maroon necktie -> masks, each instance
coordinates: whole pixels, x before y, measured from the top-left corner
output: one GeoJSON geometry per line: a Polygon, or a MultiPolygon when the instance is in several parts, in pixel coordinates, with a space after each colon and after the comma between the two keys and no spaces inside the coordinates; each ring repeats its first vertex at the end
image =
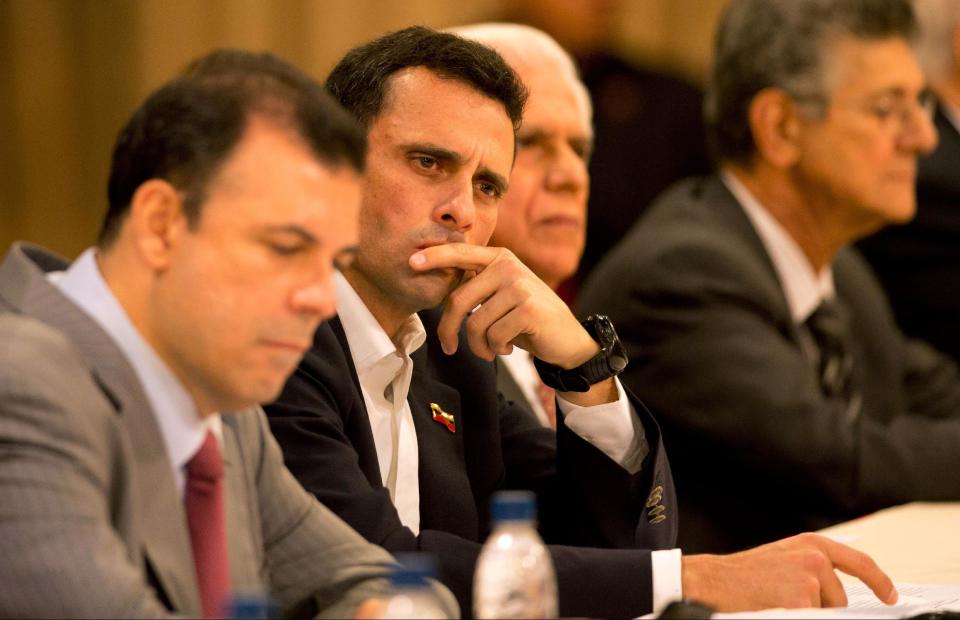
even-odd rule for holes
{"type": "Polygon", "coordinates": [[[223,616],[223,608],[230,590],[229,566],[227,554],[223,482],[224,469],[217,438],[208,430],[204,443],[187,465],[185,504],[198,585],[204,618],[218,618],[223,616]]]}

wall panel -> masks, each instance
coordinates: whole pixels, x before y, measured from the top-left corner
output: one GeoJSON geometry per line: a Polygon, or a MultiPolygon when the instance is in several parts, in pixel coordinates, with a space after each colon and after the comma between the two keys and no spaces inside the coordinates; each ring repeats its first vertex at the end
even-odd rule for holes
{"type": "MultiPolygon", "coordinates": [[[[216,47],[233,46],[276,51],[321,78],[347,49],[376,35],[413,23],[441,27],[478,20],[494,13],[497,0],[454,2],[443,0],[139,0],[0,0],[0,235],[0,249],[15,239],[29,239],[72,257],[93,241],[105,206],[105,188],[111,145],[119,128],[142,98],[198,55],[216,47]]],[[[617,43],[627,54],[676,69],[695,79],[702,77],[707,61],[713,21],[724,0],[626,0],[617,43]]]]}

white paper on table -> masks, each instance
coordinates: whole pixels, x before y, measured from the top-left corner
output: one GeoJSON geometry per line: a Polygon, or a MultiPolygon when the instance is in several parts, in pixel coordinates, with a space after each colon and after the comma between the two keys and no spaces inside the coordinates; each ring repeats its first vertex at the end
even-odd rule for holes
{"type": "Polygon", "coordinates": [[[847,620],[873,618],[907,618],[925,612],[936,610],[960,610],[960,585],[932,584],[934,585],[895,583],[899,596],[898,603],[890,607],[880,601],[870,589],[861,582],[845,584],[848,601],[848,606],[843,608],[805,609],[771,609],[752,612],[722,613],[713,614],[712,618],[725,619],[743,619],[766,618],[781,620],[789,620],[806,618],[847,620]]]}
{"type": "MultiPolygon", "coordinates": [[[[911,616],[924,611],[941,610],[960,610],[960,585],[946,584],[901,584],[894,584],[899,594],[898,602],[892,609],[905,608],[911,616]]],[[[858,582],[845,585],[848,598],[848,609],[891,609],[891,607],[881,603],[866,585],[858,582]]]]}

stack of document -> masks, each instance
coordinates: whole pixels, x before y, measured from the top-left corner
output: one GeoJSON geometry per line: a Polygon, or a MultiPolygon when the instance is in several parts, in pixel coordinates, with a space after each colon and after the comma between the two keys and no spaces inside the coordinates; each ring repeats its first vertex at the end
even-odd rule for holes
{"type": "Polygon", "coordinates": [[[858,582],[845,585],[849,605],[845,608],[801,609],[770,609],[754,612],[720,613],[714,614],[711,618],[742,619],[773,619],[786,620],[811,618],[816,619],[836,618],[845,620],[875,618],[908,618],[932,611],[960,611],[960,585],[946,584],[938,584],[928,585],[895,583],[899,596],[897,604],[892,606],[885,605],[863,584],[858,582]]]}

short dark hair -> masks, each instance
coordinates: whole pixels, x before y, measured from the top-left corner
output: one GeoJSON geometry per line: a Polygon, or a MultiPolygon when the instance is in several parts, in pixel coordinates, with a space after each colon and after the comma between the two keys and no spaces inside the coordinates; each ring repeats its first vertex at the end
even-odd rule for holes
{"type": "Polygon", "coordinates": [[[823,115],[829,102],[826,76],[830,64],[829,47],[838,37],[849,36],[865,40],[877,40],[898,36],[911,43],[916,37],[917,29],[910,0],[733,0],[722,17],[716,35],[713,65],[705,99],[705,117],[711,150],[717,159],[746,164],[752,163],[756,150],[748,119],[749,104],[761,90],[772,87],[780,88],[817,116],[823,115]]]}
{"type": "Polygon", "coordinates": [[[436,31],[422,26],[412,26],[383,36],[349,51],[333,70],[325,82],[327,90],[368,129],[376,117],[382,110],[390,79],[394,73],[405,68],[422,66],[443,77],[461,81],[503,105],[515,129],[519,127],[527,94],[525,87],[515,73],[497,52],[487,46],[450,33],[436,31]]]}
{"type": "Polygon", "coordinates": [[[362,172],[366,150],[366,136],[353,117],[333,100],[320,84],[289,63],[271,54],[232,50],[218,50],[195,60],[179,76],[150,95],[119,133],[114,149],[108,187],[109,206],[100,231],[98,246],[107,247],[116,238],[137,188],[148,179],[163,178],[184,193],[184,210],[191,226],[198,221],[208,183],[242,137],[251,115],[262,116],[284,128],[289,128],[302,138],[318,159],[334,167],[347,166],[362,172]]]}

